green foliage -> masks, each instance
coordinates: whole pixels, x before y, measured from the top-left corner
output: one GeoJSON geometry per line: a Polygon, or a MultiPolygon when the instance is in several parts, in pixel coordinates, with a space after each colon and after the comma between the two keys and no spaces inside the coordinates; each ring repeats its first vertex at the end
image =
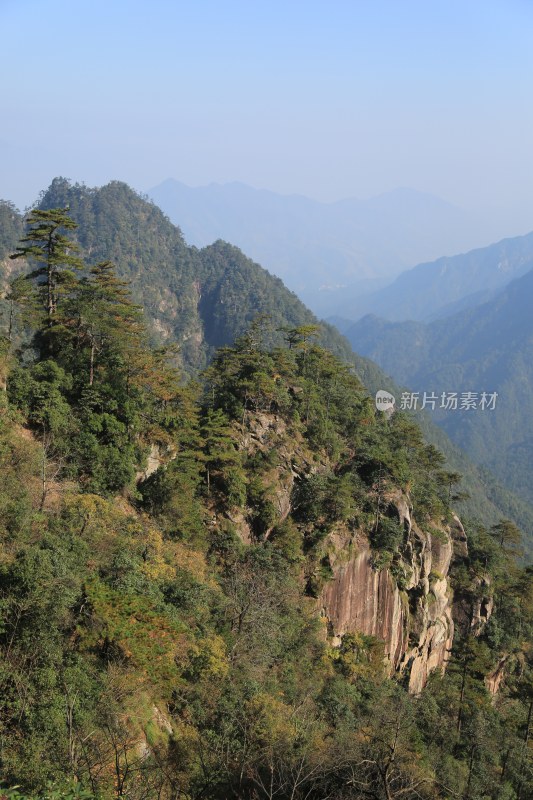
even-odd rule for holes
{"type": "MultiPolygon", "coordinates": [[[[115,181],[99,189],[92,189],[57,177],[41,198],[40,208],[46,211],[66,207],[79,227],[71,232],[82,249],[97,262],[113,261],[120,279],[131,281],[132,297],[145,308],[151,341],[179,344],[178,362],[186,374],[195,373],[206,365],[217,347],[231,344],[246,332],[258,314],[270,317],[268,324],[263,324],[263,344],[266,349],[293,339],[293,350],[303,354],[311,347],[313,327],[318,321],[282,283],[245,257],[239,250],[221,241],[201,251],[186,246],[180,232],[147,198],[137,195],[123,183],[115,181]]],[[[450,468],[465,475],[461,489],[471,497],[455,501],[455,506],[461,513],[490,526],[502,516],[514,519],[526,533],[533,525],[533,515],[528,505],[507,491],[491,476],[473,465],[427,417],[420,416],[416,419],[423,425],[425,438],[446,453],[450,468]]],[[[400,392],[376,365],[352,353],[346,341],[330,326],[321,324],[318,341],[354,368],[371,393],[387,387],[398,397],[400,392]]],[[[23,221],[8,204],[0,205],[0,237],[5,224],[7,249],[4,254],[11,252],[22,234],[23,221]]],[[[19,342],[25,314],[11,302],[4,303],[6,332],[14,325],[14,340],[19,342]]],[[[313,422],[321,441],[332,437],[327,411],[313,422]]],[[[525,473],[514,452],[511,465],[519,477],[525,473]]],[[[340,444],[334,436],[329,445],[333,452],[340,444]]],[[[301,409],[294,409],[295,420],[300,414],[301,409]]],[[[358,338],[357,350],[364,345],[358,338]]],[[[15,261],[13,267],[18,268],[21,261],[15,261]]]]}
{"type": "Polygon", "coordinates": [[[72,388],[73,378],[56,361],[46,360],[33,365],[29,368],[20,366],[16,368],[10,373],[8,395],[10,402],[23,412],[28,421],[45,434],[48,433],[55,438],[68,437],[72,430],[71,409],[65,397],[72,388]]]}
{"type": "Polygon", "coordinates": [[[82,262],[78,255],[78,247],[66,232],[74,230],[77,226],[70,216],[67,208],[54,208],[48,210],[34,209],[27,218],[28,230],[21,240],[16,252],[11,255],[12,259],[28,259],[30,264],[35,263],[35,268],[25,277],[32,285],[31,293],[23,296],[18,292],[19,299],[34,307],[37,320],[43,322],[36,332],[36,341],[43,359],[54,352],[54,340],[61,325],[58,312],[64,296],[74,278],[74,270],[82,269],[82,262]]]}
{"type": "MultiPolygon", "coordinates": [[[[374,360],[399,383],[419,392],[421,401],[424,392],[434,392],[440,400],[430,417],[441,425],[446,434],[464,450],[474,462],[492,473],[508,491],[498,487],[497,493],[487,492],[505,516],[513,517],[527,533],[531,527],[527,506],[533,499],[530,477],[533,451],[529,431],[530,405],[528,400],[533,390],[530,299],[533,289],[533,274],[523,253],[524,240],[508,240],[505,245],[520,266],[517,278],[488,302],[426,324],[410,322],[389,323],[370,316],[356,324],[348,334],[357,350],[374,360]],[[441,393],[458,392],[458,409],[446,411],[439,408],[441,393]],[[481,410],[480,404],[482,391],[499,393],[494,411],[481,410]],[[477,410],[460,410],[462,392],[477,392],[477,410]]],[[[451,271],[458,268],[457,281],[462,282],[459,266],[462,260],[469,262],[467,270],[473,269],[472,258],[478,261],[474,269],[479,271],[484,260],[494,258],[494,249],[458,257],[456,265],[448,264],[445,282],[449,287],[451,271]]],[[[478,503],[477,516],[485,523],[494,523],[483,511],[482,504],[478,503]]],[[[430,277],[431,268],[416,276],[417,285],[430,277]]],[[[415,413],[418,420],[423,416],[419,410],[415,413]]],[[[480,485],[471,488],[478,494],[480,485]]],[[[420,285],[416,291],[418,303],[420,285]]],[[[397,309],[398,298],[393,300],[397,309]]],[[[424,314],[430,313],[426,305],[424,314]]]]}
{"type": "MultiPolygon", "coordinates": [[[[417,523],[435,539],[449,517],[455,476],[446,471],[439,451],[426,445],[418,429],[400,413],[388,420],[378,412],[354,373],[313,341],[315,331],[304,318],[285,331],[290,347],[274,346],[279,319],[259,318],[235,343],[220,350],[199,386],[182,384],[170,352],[151,346],[138,308],[109,263],[101,263],[81,275],[55,280],[54,325],[44,313],[34,319],[37,342],[48,346],[14,354],[0,420],[0,778],[10,799],[54,800],[96,797],[141,800],[252,798],[418,800],[524,800],[532,791],[531,747],[533,594],[532,571],[516,566],[518,531],[510,521],[468,527],[469,551],[456,559],[452,571],[458,632],[445,676],[434,675],[418,698],[386,675],[383,643],[359,633],[346,633],[337,648],[327,644],[315,601],[360,536],[370,540],[375,568],[388,568],[399,588],[408,591],[407,542],[394,497],[409,500],[417,523]],[[503,667],[497,700],[491,701],[485,681],[503,667]],[[334,552],[334,540],[347,541],[346,553],[334,552]],[[478,618],[493,604],[495,609],[485,625],[478,618]]],[[[248,265],[221,243],[214,247],[206,289],[237,305],[239,281],[249,279],[248,265]],[[219,270],[228,258],[236,261],[238,281],[216,288],[219,270]]],[[[104,197],[110,217],[122,214],[123,187],[112,185],[104,197]]],[[[158,227],[158,212],[129,198],[158,227]]],[[[64,204],[72,187],[60,182],[53,189],[64,204]]],[[[126,235],[113,245],[131,255],[131,237],[126,235]]],[[[48,253],[35,251],[38,268],[46,268],[48,253]]],[[[212,321],[217,337],[226,318],[222,312],[212,321]]],[[[102,228],[110,246],[115,227],[102,228]]],[[[176,248],[186,248],[174,232],[176,248]]],[[[142,261],[130,263],[133,275],[142,261]]]]}
{"type": "Polygon", "coordinates": [[[160,468],[143,482],[139,488],[143,507],[156,517],[169,535],[184,540],[200,543],[203,537],[203,510],[197,496],[200,484],[200,470],[198,462],[189,453],[179,454],[165,467],[160,468]]]}
{"type": "MultiPolygon", "coordinates": [[[[29,220],[35,226],[24,240],[38,243],[20,248],[16,255],[29,255],[38,264],[27,280],[38,280],[37,291],[47,314],[41,319],[34,340],[47,346],[40,347],[36,363],[23,363],[11,373],[8,389],[9,400],[24,413],[29,423],[40,431],[53,458],[63,463],[63,475],[77,479],[88,492],[117,492],[132,483],[146,438],[167,441],[173,438],[176,414],[168,414],[184,405],[178,377],[170,365],[164,352],[150,350],[140,309],[132,303],[126,283],[117,279],[112,265],[108,261],[91,268],[87,277],[75,278],[70,272],[67,281],[63,267],[74,264],[71,243],[57,232],[59,227],[71,229],[76,227],[64,209],[53,209],[48,212],[36,212],[29,220]],[[45,245],[39,244],[47,232],[45,245]]],[[[76,267],[81,265],[80,259],[75,256],[76,267]]]]}
{"type": "Polygon", "coordinates": [[[387,551],[393,553],[397,551],[403,539],[404,534],[404,530],[397,520],[386,517],[380,517],[379,521],[376,527],[372,532],[370,540],[373,548],[379,551],[387,551]]]}
{"type": "MultiPolygon", "coordinates": [[[[71,183],[63,178],[56,178],[41,199],[40,208],[46,210],[68,206],[71,218],[77,223],[77,242],[95,261],[116,263],[119,278],[131,282],[133,297],[141,304],[152,323],[151,332],[155,341],[170,340],[180,343],[180,359],[183,370],[188,374],[206,367],[216,348],[231,344],[245,333],[258,315],[268,315],[271,321],[265,339],[266,346],[283,344],[282,327],[312,326],[318,324],[316,318],[280,280],[259,267],[236,248],[221,240],[201,250],[185,245],[181,232],[152,202],[131,190],[126,184],[114,181],[97,190],[71,183]]],[[[333,327],[324,324],[320,328],[320,341],[346,360],[350,358],[349,346],[333,327]]]]}
{"type": "Polygon", "coordinates": [[[290,565],[296,565],[300,563],[304,560],[302,549],[302,537],[298,528],[291,518],[287,517],[282,523],[275,525],[270,534],[269,539],[274,549],[278,550],[281,554],[283,559],[290,565]]]}
{"type": "Polygon", "coordinates": [[[13,204],[4,200],[0,200],[0,258],[2,260],[12,252],[23,235],[23,221],[21,216],[13,204]]]}

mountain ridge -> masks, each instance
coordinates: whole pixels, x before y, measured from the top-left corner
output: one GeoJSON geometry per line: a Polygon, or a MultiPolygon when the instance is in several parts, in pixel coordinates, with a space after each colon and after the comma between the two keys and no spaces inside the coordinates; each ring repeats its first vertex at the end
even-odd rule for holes
{"type": "MultiPolygon", "coordinates": [[[[170,178],[147,192],[176,223],[181,225],[187,239],[199,247],[221,238],[232,241],[277,275],[306,300],[322,285],[343,285],[357,278],[371,279],[393,274],[426,258],[434,257],[449,249],[458,249],[467,242],[472,243],[472,230],[476,223],[467,215],[442,199],[409,189],[398,189],[366,200],[351,198],[325,203],[298,195],[282,195],[268,190],[254,189],[241,183],[219,184],[192,188],[170,178]],[[382,234],[387,229],[386,241],[382,234]]],[[[473,238],[482,241],[484,237],[479,232],[473,238]]]]}
{"type": "MultiPolygon", "coordinates": [[[[283,334],[275,328],[319,324],[317,319],[280,280],[250,260],[235,246],[221,241],[202,250],[186,245],[182,234],[156,206],[141,197],[123,183],[113,182],[99,189],[70,184],[66,179],[56,179],[42,197],[43,207],[69,206],[72,216],[80,225],[78,240],[93,262],[108,259],[116,261],[119,277],[130,281],[135,300],[145,307],[154,342],[166,344],[179,343],[181,364],[188,375],[194,375],[207,366],[216,348],[232,343],[245,332],[258,314],[270,313],[272,330],[266,333],[267,344],[283,343],[283,334]]],[[[526,532],[533,531],[533,512],[477,471],[444,437],[436,427],[426,424],[425,436],[445,450],[453,470],[466,472],[465,486],[475,498],[461,510],[468,516],[477,517],[491,525],[501,515],[512,517],[526,532]]],[[[397,386],[377,367],[366,359],[353,353],[347,340],[339,335],[331,326],[323,325],[320,342],[352,366],[372,393],[382,388],[398,392],[397,386]]],[[[11,250],[16,246],[16,239],[22,230],[22,219],[12,219],[13,211],[7,203],[4,209],[11,227],[11,250]]],[[[18,263],[7,260],[8,246],[0,255],[9,269],[18,263]]],[[[4,325],[7,326],[8,309],[4,305],[4,325]]]]}
{"type": "Polygon", "coordinates": [[[202,385],[181,383],[172,363],[149,345],[140,313],[110,263],[93,268],[89,276],[66,274],[74,247],[67,237],[37,227],[40,221],[67,220],[64,210],[36,211],[30,219],[35,261],[44,265],[52,247],[68,289],[49,306],[50,273],[30,271],[26,285],[34,303],[32,353],[9,347],[0,432],[0,603],[0,718],[2,722],[1,778],[5,800],[173,800],[177,797],[250,800],[263,796],[288,800],[348,800],[354,775],[376,799],[447,800],[451,784],[457,796],[484,796],[504,768],[515,800],[523,789],[523,720],[531,716],[530,695],[521,688],[531,669],[532,574],[515,563],[519,531],[507,521],[495,526],[463,525],[451,509],[458,477],[444,470],[443,458],[406,416],[379,413],[359,380],[330,352],[303,339],[270,349],[253,332],[217,352],[202,385]],[[483,736],[476,743],[476,773],[472,769],[472,735],[481,728],[483,736]],[[139,471],[149,451],[156,462],[139,471]]]}
{"type": "MultiPolygon", "coordinates": [[[[345,299],[335,304],[335,314],[341,317],[350,317],[354,320],[369,313],[394,321],[416,320],[423,321],[448,316],[464,307],[472,307],[489,300],[510,281],[528,272],[533,266],[533,232],[521,236],[505,238],[493,244],[453,256],[445,256],[431,262],[424,262],[402,273],[388,286],[360,298],[345,299]]],[[[350,293],[348,288],[343,294],[350,293]]]]}
{"type": "Polygon", "coordinates": [[[460,440],[473,460],[491,470],[509,487],[530,502],[533,497],[527,477],[533,455],[529,433],[532,412],[533,376],[531,365],[533,354],[533,325],[530,311],[533,300],[533,269],[512,281],[490,300],[472,309],[461,311],[450,317],[428,323],[418,322],[388,322],[373,316],[366,316],[347,331],[348,338],[362,353],[374,359],[397,380],[417,391],[497,391],[499,407],[490,418],[452,412],[434,417],[455,442],[460,440]]]}

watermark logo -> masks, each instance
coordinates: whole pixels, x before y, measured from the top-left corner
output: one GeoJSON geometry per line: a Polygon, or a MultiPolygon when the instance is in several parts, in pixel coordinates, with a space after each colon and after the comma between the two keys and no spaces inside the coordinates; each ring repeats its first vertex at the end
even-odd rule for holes
{"type": "Polygon", "coordinates": [[[447,411],[491,411],[495,409],[498,396],[498,392],[475,392],[471,391],[461,392],[442,392],[438,393],[433,392],[403,392],[400,401],[400,410],[406,410],[427,409],[432,410],[441,409],[447,411]]]}
{"type": "MultiPolygon", "coordinates": [[[[427,392],[402,392],[399,405],[399,410],[427,410],[462,411],[466,412],[473,411],[491,411],[495,410],[498,397],[498,392],[475,392],[471,391],[461,392],[427,392]]],[[[394,396],[385,390],[379,390],[375,396],[375,404],[377,409],[391,415],[396,409],[396,400],[394,396]]]]}
{"type": "Polygon", "coordinates": [[[382,411],[390,415],[395,412],[395,405],[396,401],[394,396],[388,392],[384,390],[379,390],[376,394],[375,399],[375,403],[377,410],[382,411]]]}

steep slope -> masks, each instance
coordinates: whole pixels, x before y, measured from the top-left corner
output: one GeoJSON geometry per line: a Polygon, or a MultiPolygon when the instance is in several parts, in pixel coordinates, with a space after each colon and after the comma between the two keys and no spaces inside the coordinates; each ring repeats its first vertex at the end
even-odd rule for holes
{"type": "Polygon", "coordinates": [[[298,195],[286,196],[236,183],[192,188],[169,178],[148,193],[173,221],[181,226],[188,241],[202,247],[220,238],[233,242],[279,277],[312,307],[311,298],[318,304],[321,300],[316,291],[323,287],[343,286],[356,280],[390,276],[418,262],[472,246],[487,239],[479,230],[480,226],[465,213],[438,198],[408,189],[400,189],[365,200],[352,198],[332,203],[321,203],[298,195]]]}
{"type": "Polygon", "coordinates": [[[358,288],[351,293],[348,287],[328,300],[329,306],[326,316],[336,315],[356,320],[367,314],[373,314],[392,321],[414,320],[427,321],[487,302],[502,288],[512,280],[523,275],[533,267],[533,233],[523,236],[506,239],[490,246],[473,250],[465,254],[442,258],[430,263],[423,263],[402,274],[389,286],[372,293],[362,293],[358,288]]]}
{"type": "Polygon", "coordinates": [[[284,347],[267,347],[257,327],[216,353],[201,383],[183,383],[169,356],[150,346],[141,314],[110,263],[81,276],[72,274],[74,243],[56,227],[70,221],[58,210],[33,212],[28,221],[35,269],[28,273],[22,303],[34,347],[18,348],[16,342],[2,342],[2,368],[7,367],[7,384],[0,394],[0,779],[9,800],[94,800],[256,799],[317,800],[365,796],[422,800],[490,796],[491,787],[504,785],[507,800],[519,800],[533,789],[531,755],[524,746],[531,719],[533,573],[515,562],[519,531],[510,523],[462,526],[453,511],[456,476],[446,471],[444,458],[406,415],[381,413],[349,366],[296,330],[284,347]],[[52,251],[55,270],[45,270],[52,251]]]}
{"type": "Polygon", "coordinates": [[[348,335],[354,347],[374,359],[399,382],[422,392],[499,392],[495,411],[437,411],[432,417],[476,462],[489,468],[502,481],[530,503],[533,498],[529,476],[533,463],[530,429],[533,387],[533,326],[530,306],[533,301],[533,271],[512,282],[491,301],[478,307],[426,325],[419,323],[388,323],[373,317],[365,318],[351,328],[348,335]]]}
{"type": "MultiPolygon", "coordinates": [[[[187,374],[194,375],[208,364],[217,347],[233,343],[259,314],[266,313],[271,321],[264,332],[266,344],[283,344],[283,337],[276,328],[318,323],[316,318],[280,281],[249,259],[236,247],[220,241],[201,250],[187,246],[179,229],[171,223],[158,208],[122,183],[113,182],[99,189],[72,184],[64,179],[56,179],[42,197],[42,207],[69,206],[72,217],[79,223],[78,237],[90,263],[110,259],[116,263],[118,274],[131,282],[135,299],[144,307],[155,342],[178,343],[182,365],[187,374]]],[[[465,475],[464,488],[471,496],[458,507],[462,514],[492,524],[502,515],[512,518],[526,531],[533,530],[533,511],[498,485],[490,475],[484,475],[427,419],[423,421],[425,437],[446,453],[450,468],[465,475]]],[[[382,387],[398,394],[398,389],[374,363],[354,353],[346,339],[330,326],[323,324],[320,341],[347,363],[353,364],[356,372],[373,394],[382,387]]],[[[9,204],[4,204],[5,220],[1,230],[5,246],[5,256],[14,250],[23,227],[22,219],[9,204]]],[[[23,270],[23,263],[4,258],[4,271],[23,270]]],[[[3,301],[4,319],[9,310],[3,301]]]]}
{"type": "MultiPolygon", "coordinates": [[[[511,552],[494,541],[499,531],[472,532],[469,541],[449,505],[448,481],[437,452],[425,445],[416,427],[400,414],[389,419],[377,410],[357,379],[328,352],[315,346],[269,351],[247,339],[216,354],[204,395],[182,402],[188,390],[174,383],[172,397],[146,396],[165,411],[160,421],[168,436],[167,460],[134,487],[124,480],[111,495],[53,468],[54,482],[43,495],[43,464],[50,466],[50,440],[42,439],[42,412],[56,411],[51,430],[63,441],[67,461],[89,470],[72,435],[57,424],[66,404],[73,419],[86,419],[87,392],[71,393],[84,358],[73,363],[70,332],[64,326],[54,339],[55,359],[20,360],[1,399],[0,436],[0,657],[1,781],[20,790],[4,793],[8,798],[172,800],[178,796],[189,798],[255,800],[259,794],[291,800],[344,800],[354,774],[374,797],[393,797],[397,785],[410,800],[448,800],[451,778],[455,795],[483,794],[505,768],[514,800],[533,784],[527,774],[531,759],[521,746],[530,700],[520,681],[532,674],[531,653],[524,644],[533,626],[531,573],[514,566],[511,552]],[[27,416],[25,386],[38,374],[42,383],[27,416]],[[496,703],[484,684],[505,663],[496,703]],[[475,774],[472,769],[472,737],[478,729],[475,774]],[[398,757],[392,770],[386,768],[392,754],[398,757]]],[[[119,356],[124,342],[116,334],[90,389],[107,419],[118,411],[106,386],[130,368],[119,356]]],[[[151,415],[142,414],[134,435],[138,444],[152,427],[151,415]]]]}
{"type": "MultiPolygon", "coordinates": [[[[9,287],[9,282],[21,269],[20,265],[10,260],[9,256],[14,250],[24,231],[24,226],[22,217],[15,207],[9,202],[0,200],[0,297],[4,297],[9,287]]],[[[0,323],[4,330],[8,324],[8,305],[4,300],[0,300],[0,323]]]]}
{"type": "MultiPolygon", "coordinates": [[[[326,640],[339,647],[347,635],[361,634],[382,641],[388,674],[403,675],[410,692],[420,693],[432,671],[446,669],[454,636],[449,572],[453,554],[464,553],[466,535],[458,517],[431,519],[419,510],[419,523],[409,492],[393,486],[394,478],[383,475],[381,515],[397,538],[395,546],[388,545],[381,551],[385,538],[377,545],[373,511],[380,491],[372,479],[367,479],[370,492],[365,501],[360,494],[352,508],[343,505],[341,484],[347,487],[352,465],[335,463],[323,449],[318,454],[305,435],[282,414],[264,412],[246,415],[244,429],[239,427],[239,446],[244,449],[249,463],[255,465],[262,492],[254,494],[270,505],[271,518],[262,533],[265,538],[286,547],[285,537],[301,534],[307,558],[305,570],[308,592],[315,597],[326,640]]],[[[250,545],[258,531],[257,520],[264,512],[249,507],[239,512],[214,504],[214,520],[230,519],[243,541],[250,545]]],[[[377,436],[388,436],[384,427],[377,436]]],[[[355,397],[357,383],[352,382],[355,397]]]]}
{"type": "MultiPolygon", "coordinates": [[[[514,520],[524,533],[524,544],[529,558],[533,553],[533,509],[529,501],[520,494],[510,488],[507,482],[494,474],[491,470],[478,463],[463,449],[460,436],[456,442],[439,423],[438,416],[434,412],[418,409],[407,412],[422,430],[425,440],[436,447],[445,455],[448,468],[462,475],[461,491],[465,497],[457,502],[457,508],[463,519],[478,520],[489,526],[502,516],[514,520]]],[[[358,357],[358,374],[367,388],[373,394],[382,389],[392,393],[400,405],[403,392],[409,392],[413,388],[405,381],[394,381],[388,373],[376,366],[376,362],[358,357]]],[[[391,337],[395,346],[402,337],[391,337]]]]}
{"type": "MultiPolygon", "coordinates": [[[[69,206],[72,217],[79,225],[79,242],[92,261],[110,259],[117,264],[119,274],[131,282],[134,294],[151,320],[155,336],[179,343],[184,367],[190,372],[205,367],[215,348],[232,342],[246,330],[257,314],[269,314],[272,319],[271,341],[282,342],[282,336],[276,329],[282,325],[294,326],[317,323],[313,314],[275,277],[243,255],[237,248],[220,241],[202,250],[187,246],[179,228],[172,224],[159,208],[130,189],[125,183],[113,182],[97,190],[70,184],[66,179],[55,179],[41,199],[41,208],[69,206]]],[[[323,326],[322,342],[338,354],[349,358],[350,346],[331,326],[323,326]]]]}

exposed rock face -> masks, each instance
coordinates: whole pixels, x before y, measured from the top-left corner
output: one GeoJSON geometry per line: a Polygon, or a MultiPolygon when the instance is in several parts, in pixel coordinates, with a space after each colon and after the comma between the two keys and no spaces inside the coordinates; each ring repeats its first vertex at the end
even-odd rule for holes
{"type": "Polygon", "coordinates": [[[503,655],[493,671],[486,676],[485,680],[485,684],[491,696],[495,698],[499,691],[505,676],[509,659],[509,655],[503,655]]]}
{"type": "MultiPolygon", "coordinates": [[[[395,489],[387,497],[388,508],[404,529],[404,538],[399,554],[389,566],[377,568],[365,531],[354,532],[340,524],[327,537],[326,548],[332,574],[319,593],[318,608],[325,619],[328,638],[335,645],[340,644],[343,634],[355,632],[371,635],[383,642],[390,672],[407,672],[410,692],[417,693],[422,690],[431,671],[445,668],[452,646],[454,627],[448,574],[453,555],[463,559],[467,554],[466,535],[459,519],[455,517],[449,526],[433,523],[429,530],[422,530],[413,516],[409,496],[395,489]]],[[[263,477],[269,489],[279,523],[290,514],[294,485],[299,478],[328,469],[329,465],[310,452],[302,438],[289,433],[285,422],[274,414],[256,414],[250,416],[241,432],[240,445],[249,453],[276,451],[277,461],[263,477]]],[[[239,513],[230,517],[244,542],[251,543],[253,536],[245,514],[239,513]]]]}
{"type": "MultiPolygon", "coordinates": [[[[226,512],[226,516],[233,525],[243,543],[250,545],[253,541],[253,535],[251,527],[247,520],[246,515],[239,509],[226,512]]],[[[215,515],[215,520],[217,519],[215,515]]]]}
{"type": "MultiPolygon", "coordinates": [[[[250,455],[259,452],[265,453],[276,451],[277,465],[272,467],[264,477],[264,482],[269,490],[269,495],[277,514],[276,524],[283,522],[292,510],[291,501],[295,480],[304,475],[314,473],[327,466],[322,462],[314,462],[303,441],[302,437],[289,434],[286,424],[282,418],[275,415],[256,412],[248,418],[243,438],[242,445],[250,455]]],[[[249,527],[241,524],[236,527],[244,541],[248,539],[249,527]]],[[[267,539],[272,529],[265,533],[267,539]]]]}
{"type": "Polygon", "coordinates": [[[322,611],[328,622],[328,631],[334,643],[339,643],[342,636],[346,633],[358,631],[385,641],[385,651],[393,669],[398,669],[407,646],[406,629],[406,619],[407,609],[394,580],[388,571],[373,568],[368,544],[358,541],[360,550],[345,563],[333,564],[334,577],[324,587],[320,600],[322,611]]]}
{"type": "Polygon", "coordinates": [[[403,497],[395,500],[399,518],[409,522],[399,567],[404,576],[400,588],[390,569],[375,569],[367,538],[359,534],[354,543],[356,552],[346,560],[342,555],[344,547],[331,557],[333,577],[323,589],[320,600],[322,612],[327,618],[329,632],[337,643],[345,633],[358,631],[384,641],[391,672],[409,670],[409,690],[416,694],[423,688],[430,672],[435,669],[444,669],[451,649],[454,627],[451,610],[450,593],[447,577],[453,550],[450,529],[435,529],[433,534],[422,532],[409,516],[407,499],[403,497]]]}
{"type": "Polygon", "coordinates": [[[453,614],[457,625],[463,636],[470,634],[479,636],[492,615],[494,602],[491,592],[491,584],[489,579],[485,577],[478,577],[473,581],[473,585],[471,590],[462,594],[453,600],[453,614]]]}
{"type": "MultiPolygon", "coordinates": [[[[391,672],[408,672],[409,691],[416,694],[422,690],[430,673],[436,669],[444,670],[450,655],[454,632],[454,620],[464,634],[479,635],[490,618],[493,609],[490,582],[487,578],[477,578],[472,593],[453,598],[448,578],[451,560],[463,560],[468,556],[467,538],[460,520],[455,516],[449,526],[433,525],[430,532],[421,530],[413,518],[407,497],[397,493],[389,498],[406,532],[399,559],[394,567],[378,570],[373,563],[368,540],[364,534],[329,537],[334,549],[330,555],[333,577],[323,588],[320,599],[321,610],[327,621],[327,628],[333,643],[339,643],[343,634],[358,631],[383,641],[391,672]]],[[[486,679],[487,688],[494,694],[498,691],[505,669],[505,659],[486,679]]]]}
{"type": "Polygon", "coordinates": [[[173,728],[169,718],[158,706],[153,705],[151,709],[151,714],[140,729],[138,734],[137,751],[137,755],[141,761],[151,757],[154,749],[148,738],[147,731],[148,726],[151,726],[151,741],[154,737],[160,741],[165,741],[173,732],[173,728]]]}
{"type": "Polygon", "coordinates": [[[163,465],[174,459],[176,455],[175,451],[171,448],[162,446],[156,443],[152,443],[147,457],[146,468],[142,471],[138,471],[136,474],[136,482],[139,483],[145,480],[158,470],[163,465]]]}
{"type": "Polygon", "coordinates": [[[471,630],[474,636],[478,636],[490,618],[494,607],[494,598],[488,594],[490,583],[487,579],[481,579],[480,584],[484,592],[484,596],[475,599],[472,605],[471,622],[471,630]]]}
{"type": "MultiPolygon", "coordinates": [[[[486,577],[477,577],[473,580],[471,589],[463,592],[455,597],[453,603],[453,617],[458,628],[463,636],[471,634],[479,636],[492,614],[494,606],[490,578],[486,577]]],[[[454,563],[466,560],[468,553],[467,538],[463,526],[458,518],[454,517],[451,529],[454,547],[453,558],[454,563]]]]}
{"type": "Polygon", "coordinates": [[[454,514],[450,530],[453,542],[453,554],[455,559],[463,559],[467,557],[468,553],[467,537],[460,519],[454,514]]]}

